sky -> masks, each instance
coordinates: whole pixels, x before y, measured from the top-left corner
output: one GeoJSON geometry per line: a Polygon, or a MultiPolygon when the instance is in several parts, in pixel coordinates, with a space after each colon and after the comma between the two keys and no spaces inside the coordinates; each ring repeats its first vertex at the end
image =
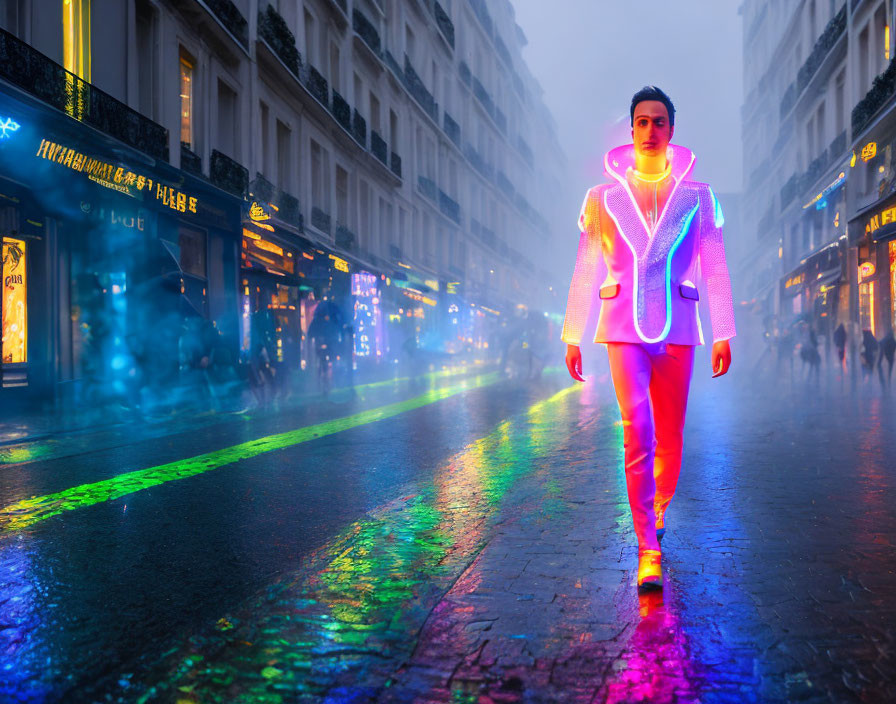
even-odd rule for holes
{"type": "Polygon", "coordinates": [[[632,95],[644,85],[655,84],[669,95],[676,109],[674,142],[691,148],[697,157],[692,179],[709,182],[717,193],[740,192],[742,183],[741,108],[743,97],[742,17],[738,14],[739,0],[511,0],[517,21],[529,41],[522,51],[525,62],[544,90],[544,100],[558,123],[558,136],[570,163],[568,207],[577,214],[584,194],[591,186],[604,181],[602,158],[610,147],[631,141],[629,107],[632,95]]]}

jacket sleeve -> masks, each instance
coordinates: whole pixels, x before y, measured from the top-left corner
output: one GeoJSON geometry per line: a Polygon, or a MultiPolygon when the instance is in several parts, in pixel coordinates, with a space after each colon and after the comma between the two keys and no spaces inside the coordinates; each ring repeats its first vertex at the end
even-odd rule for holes
{"type": "Polygon", "coordinates": [[[568,344],[580,346],[583,333],[588,320],[593,291],[601,252],[599,220],[599,202],[596,188],[586,194],[580,213],[578,223],[580,234],[576,261],[569,292],[565,318],[560,339],[568,344]]]}
{"type": "Polygon", "coordinates": [[[734,310],[729,272],[726,262],[722,228],[724,220],[720,205],[708,184],[701,193],[700,202],[701,211],[700,224],[700,246],[699,255],[700,269],[706,285],[713,336],[713,342],[729,339],[736,335],[734,310]]]}

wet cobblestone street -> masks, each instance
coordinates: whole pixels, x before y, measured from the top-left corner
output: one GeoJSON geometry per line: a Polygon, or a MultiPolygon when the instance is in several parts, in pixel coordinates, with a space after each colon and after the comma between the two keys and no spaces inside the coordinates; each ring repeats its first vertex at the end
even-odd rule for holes
{"type": "MultiPolygon", "coordinates": [[[[50,463],[67,463],[66,486],[97,480],[103,455],[79,455],[80,481],[72,457],[7,465],[5,491],[18,491],[1,511],[0,578],[0,693],[10,701],[333,702],[880,702],[896,700],[894,634],[896,630],[896,516],[896,422],[892,397],[796,385],[775,396],[740,379],[697,383],[691,394],[680,486],[667,514],[662,593],[639,595],[635,583],[637,552],[622,472],[622,427],[606,376],[575,387],[557,370],[526,386],[489,378],[458,392],[453,385],[423,401],[338,426],[251,457],[246,452],[214,469],[17,525],[12,502],[46,491],[27,477],[51,477],[50,463]],[[135,591],[132,572],[147,578],[145,592],[135,591]],[[152,582],[146,567],[169,562],[152,582]]],[[[174,437],[164,444],[187,458],[213,449],[198,439],[174,437]]],[[[135,448],[135,463],[151,466],[160,440],[135,448]]],[[[344,417],[388,402],[362,394],[344,417]]],[[[261,419],[249,429],[257,438],[272,431],[261,419]]]]}

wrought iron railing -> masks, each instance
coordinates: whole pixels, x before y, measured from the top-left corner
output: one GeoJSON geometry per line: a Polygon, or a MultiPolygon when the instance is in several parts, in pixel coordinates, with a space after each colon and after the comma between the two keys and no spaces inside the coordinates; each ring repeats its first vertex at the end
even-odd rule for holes
{"type": "Polygon", "coordinates": [[[244,47],[248,47],[248,23],[232,0],[202,0],[205,4],[224,26],[244,47]]]}
{"type": "Polygon", "coordinates": [[[365,14],[355,7],[352,14],[353,29],[376,55],[379,56],[381,52],[381,45],[379,33],[371,21],[367,18],[365,14]]]}
{"type": "Polygon", "coordinates": [[[352,135],[358,142],[366,148],[367,138],[367,130],[366,121],[356,108],[353,112],[352,129],[352,135]]]}
{"type": "Polygon", "coordinates": [[[434,201],[438,201],[438,190],[434,181],[421,175],[418,178],[418,187],[423,194],[434,201]]]}
{"type": "Polygon", "coordinates": [[[332,113],[337,122],[347,131],[351,133],[352,129],[351,109],[348,103],[335,89],[332,94],[332,113]]]}
{"type": "Polygon", "coordinates": [[[313,226],[318,229],[329,234],[331,230],[331,219],[330,215],[319,208],[315,207],[312,207],[311,216],[311,221],[313,226]]]}
{"type": "Polygon", "coordinates": [[[386,142],[382,138],[376,131],[371,130],[371,146],[370,150],[383,164],[388,165],[388,150],[386,142]]]}
{"type": "Polygon", "coordinates": [[[472,76],[471,71],[468,65],[463,61],[459,62],[458,70],[459,74],[462,81],[464,83],[470,88],[472,84],[472,76]]]}
{"type": "Polygon", "coordinates": [[[455,32],[453,23],[447,13],[437,0],[433,4],[433,11],[436,21],[439,30],[453,49],[455,46],[455,32]]]}
{"type": "Polygon", "coordinates": [[[402,178],[402,164],[400,156],[393,151],[390,156],[390,168],[393,173],[400,178],[402,178]]]}
{"type": "Polygon", "coordinates": [[[327,80],[314,66],[309,64],[306,85],[310,93],[325,106],[329,106],[329,101],[328,84],[327,80]]]}
{"type": "Polygon", "coordinates": [[[169,161],[168,130],[89,83],[76,76],[9,32],[0,28],[0,77],[53,107],[157,159],[169,161]]]}
{"type": "Polygon", "coordinates": [[[350,251],[354,248],[357,239],[356,234],[343,224],[337,223],[335,230],[335,242],[336,246],[346,251],[350,251]]]}
{"type": "Polygon", "coordinates": [[[460,126],[447,112],[443,112],[443,120],[444,130],[447,136],[460,148],[461,142],[460,126]]]}
{"type": "Polygon", "coordinates": [[[891,60],[890,64],[887,69],[875,78],[872,87],[853,109],[851,115],[852,133],[854,140],[860,134],[879,110],[896,92],[896,60],[891,60]]]}
{"type": "Polygon", "coordinates": [[[404,72],[407,89],[434,121],[438,122],[437,109],[437,105],[434,98],[431,93],[427,90],[419,76],[414,69],[407,54],[405,54],[405,68],[404,72]]]}
{"type": "Polygon", "coordinates": [[[249,177],[247,169],[236,161],[217,150],[213,150],[211,155],[210,172],[210,181],[218,187],[242,199],[247,199],[249,177]]]}
{"type": "Polygon", "coordinates": [[[832,18],[815,44],[812,51],[798,73],[797,80],[797,94],[801,93],[817,71],[823,61],[837,41],[846,31],[846,9],[845,4],[838,13],[832,18]]]}
{"type": "Polygon", "coordinates": [[[192,151],[190,149],[186,143],[181,142],[181,168],[182,170],[197,176],[202,176],[202,170],[201,157],[192,151]]]}
{"type": "Polygon", "coordinates": [[[440,211],[448,217],[458,224],[460,224],[460,205],[443,191],[439,189],[439,203],[440,211]]]}
{"type": "Polygon", "coordinates": [[[258,12],[258,34],[270,47],[273,51],[294,75],[299,79],[301,66],[301,57],[296,45],[295,38],[283,17],[271,5],[267,5],[266,10],[258,12]]]}

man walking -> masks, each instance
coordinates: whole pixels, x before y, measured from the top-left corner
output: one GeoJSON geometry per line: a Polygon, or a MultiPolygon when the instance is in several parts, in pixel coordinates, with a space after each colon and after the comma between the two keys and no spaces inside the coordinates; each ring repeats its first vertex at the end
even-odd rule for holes
{"type": "Polygon", "coordinates": [[[687,180],[696,158],[689,149],[669,143],[674,132],[675,109],[668,95],[653,85],[636,92],[630,106],[633,143],[614,148],[605,157],[605,171],[615,182],[596,186],[587,192],[578,223],[581,233],[561,339],[567,343],[566,363],[572,378],[582,382],[581,339],[588,315],[600,254],[609,272],[599,288],[601,307],[594,342],[607,344],[610,369],[623,422],[626,484],[639,549],[638,588],[662,587],[660,540],[665,532],[664,515],[676,489],[682,457],[682,435],[695,346],[704,343],[698,311],[698,279],[706,283],[713,331],[712,363],[713,377],[727,373],[731,362],[729,339],[735,335],[734,312],[722,236],[723,214],[709,185],[687,180]]]}

